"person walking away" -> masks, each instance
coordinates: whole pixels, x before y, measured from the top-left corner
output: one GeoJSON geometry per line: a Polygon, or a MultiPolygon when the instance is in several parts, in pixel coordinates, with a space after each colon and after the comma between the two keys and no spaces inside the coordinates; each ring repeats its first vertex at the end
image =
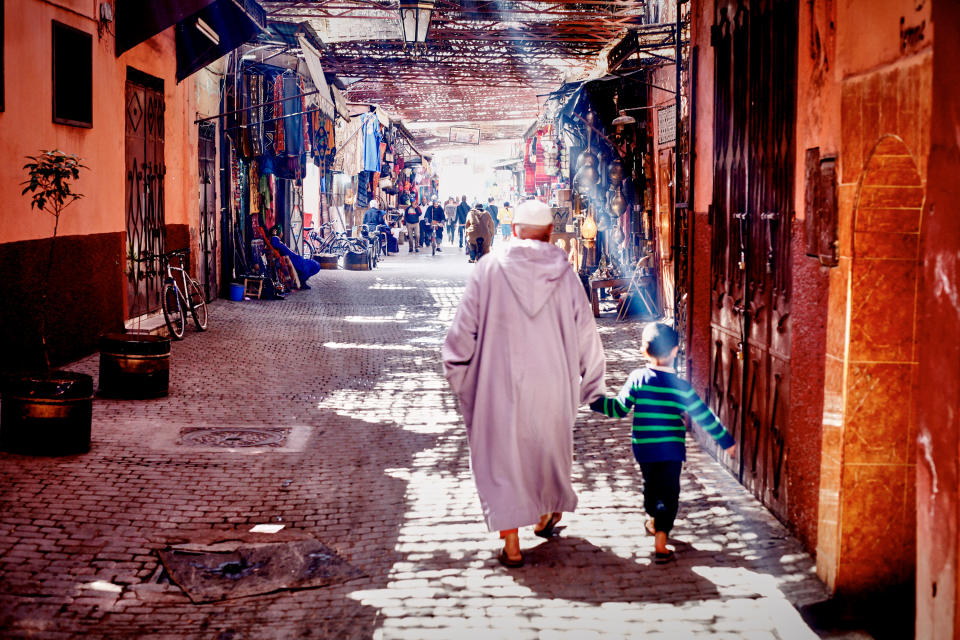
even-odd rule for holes
{"type": "Polygon", "coordinates": [[[450,244],[453,245],[454,241],[454,231],[456,224],[456,212],[457,208],[455,199],[451,197],[447,199],[444,205],[444,210],[447,234],[450,244]]]}
{"type": "Polygon", "coordinates": [[[438,199],[434,196],[431,206],[427,208],[425,217],[430,226],[429,233],[434,233],[437,241],[437,251],[442,251],[440,246],[442,242],[443,225],[445,220],[444,208],[440,206],[438,199]]]}
{"type": "Polygon", "coordinates": [[[678,511],[682,465],[686,455],[684,414],[690,417],[732,457],[735,451],[735,442],[712,411],[704,404],[690,384],[676,374],[673,364],[678,352],[678,335],[673,328],[662,323],[652,323],[645,327],[641,335],[643,353],[653,364],[631,371],[618,396],[598,398],[590,403],[591,409],[610,417],[623,417],[633,410],[632,445],[634,456],[640,467],[643,479],[644,509],[651,518],[645,525],[646,531],[655,538],[655,563],[664,564],[674,560],[674,552],[667,547],[667,539],[678,511]]]}
{"type": "Polygon", "coordinates": [[[467,236],[467,242],[469,261],[474,263],[491,250],[494,228],[489,212],[482,209],[482,205],[478,205],[478,208],[470,210],[465,227],[467,236]],[[482,239],[482,244],[477,242],[482,239]]]}
{"type": "Polygon", "coordinates": [[[553,219],[548,208],[535,200],[516,209],[513,227],[514,240],[474,268],[441,351],[444,373],[458,399],[467,434],[472,470],[488,531],[498,531],[505,544],[497,559],[507,567],[523,566],[518,528],[533,525],[535,534],[549,539],[564,512],[574,512],[578,500],[572,486],[573,426],[579,406],[606,395],[604,354],[592,312],[578,277],[570,267],[565,253],[549,242],[553,219]]]}
{"type": "MultiPolygon", "coordinates": [[[[424,212],[419,221],[420,228],[419,245],[422,248],[426,246],[429,242],[430,223],[429,218],[424,212]]],[[[425,205],[425,209],[429,207],[429,205],[425,205]]],[[[424,209],[420,210],[424,211],[424,209]]]]}
{"type": "Polygon", "coordinates": [[[489,196],[488,203],[486,209],[489,213],[493,221],[494,225],[494,237],[496,232],[500,227],[499,214],[498,207],[494,203],[494,198],[489,196]]]}
{"type": "Polygon", "coordinates": [[[467,216],[471,208],[467,203],[467,196],[463,195],[461,201],[457,207],[456,214],[456,220],[458,228],[459,248],[463,250],[464,244],[464,229],[467,216]]]}
{"type": "Polygon", "coordinates": [[[510,202],[504,202],[500,215],[501,230],[502,236],[505,240],[510,237],[511,227],[513,220],[513,213],[510,207],[510,202]]]}
{"type": "Polygon", "coordinates": [[[419,252],[419,235],[420,221],[422,213],[419,207],[413,204],[408,204],[404,211],[404,221],[407,232],[407,237],[409,248],[409,252],[419,252]]]}

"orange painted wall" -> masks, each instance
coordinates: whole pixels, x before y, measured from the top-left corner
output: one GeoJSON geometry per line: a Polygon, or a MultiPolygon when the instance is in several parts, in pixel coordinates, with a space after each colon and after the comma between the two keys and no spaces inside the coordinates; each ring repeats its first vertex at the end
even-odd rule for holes
{"type": "Polygon", "coordinates": [[[960,335],[960,301],[957,294],[960,277],[960,178],[960,20],[960,2],[936,1],[932,8],[936,33],[933,51],[931,138],[928,160],[927,196],[922,223],[923,262],[920,295],[923,303],[919,320],[918,362],[917,427],[919,436],[917,456],[917,535],[918,543],[916,639],[944,640],[960,637],[960,556],[960,414],[957,410],[957,399],[960,395],[960,355],[957,342],[960,335]]]}
{"type": "Polygon", "coordinates": [[[835,53],[832,64],[823,66],[822,80],[816,69],[809,69],[801,103],[811,110],[805,123],[809,145],[837,152],[838,160],[839,266],[830,270],[829,279],[820,502],[820,523],[817,548],[818,574],[839,593],[858,596],[911,585],[915,568],[915,415],[907,409],[912,402],[916,368],[915,342],[919,253],[919,217],[925,183],[931,100],[931,53],[930,4],[899,0],[880,3],[851,0],[835,4],[835,18],[823,12],[814,16],[821,33],[826,33],[824,52],[833,49],[834,35],[828,30],[831,19],[835,25],[835,53]],[[905,44],[901,39],[901,17],[906,27],[925,25],[923,38],[905,44]],[[827,118],[814,114],[820,95],[828,99],[827,118]]]}
{"type": "Polygon", "coordinates": [[[75,187],[86,197],[67,208],[60,223],[50,287],[47,333],[54,363],[62,363],[94,351],[98,333],[122,329],[127,311],[124,239],[126,229],[125,86],[128,66],[163,80],[165,97],[165,222],[169,249],[196,242],[198,215],[197,117],[199,108],[217,111],[219,84],[215,78],[201,86],[192,77],[177,85],[175,78],[175,46],[172,28],[116,58],[112,23],[98,30],[99,0],[5,0],[4,61],[5,110],[0,113],[0,152],[6,160],[0,166],[0,268],[9,275],[8,288],[11,300],[0,311],[0,322],[5,329],[0,352],[14,356],[0,361],[0,369],[27,366],[38,356],[39,316],[31,302],[41,285],[54,223],[50,216],[30,209],[29,200],[20,194],[24,156],[46,149],[58,149],[81,156],[88,167],[75,187]],[[54,20],[92,35],[93,126],[85,129],[52,122],[52,24],[54,20]]]}
{"type": "Polygon", "coordinates": [[[124,90],[127,65],[164,79],[166,106],[166,220],[168,224],[189,224],[197,191],[196,164],[197,148],[194,124],[196,95],[191,78],[178,85],[175,81],[175,55],[172,28],[117,58],[114,54],[114,37],[106,32],[99,38],[93,16],[95,2],[77,0],[61,3],[88,17],[36,0],[7,0],[5,10],[5,111],[0,114],[0,155],[9,160],[0,165],[0,197],[5,205],[0,211],[0,243],[45,238],[53,231],[51,217],[30,212],[28,199],[20,195],[22,157],[42,149],[56,148],[82,156],[90,169],[77,184],[77,190],[87,196],[64,213],[59,233],[65,236],[124,231],[125,227],[124,206],[124,90]],[[51,48],[51,19],[93,34],[93,127],[88,129],[52,123],[51,48]]]}
{"type": "MultiPolygon", "coordinates": [[[[930,130],[932,48],[931,4],[900,0],[817,0],[798,3],[797,103],[792,278],[791,408],[787,468],[791,505],[788,522],[809,548],[816,550],[819,574],[837,593],[860,596],[911,582],[916,544],[914,495],[915,412],[894,410],[911,403],[916,366],[914,348],[918,273],[919,194],[925,183],[930,130]],[[817,146],[821,155],[838,158],[839,238],[840,266],[828,269],[805,255],[805,150],[817,146]],[[883,219],[878,197],[898,198],[892,219],[883,219]],[[913,37],[901,37],[911,27],[913,37]]],[[[709,353],[709,228],[707,212],[712,199],[713,89],[714,58],[710,40],[714,1],[695,2],[692,39],[697,57],[694,280],[692,354],[705,367],[709,353]]]]}

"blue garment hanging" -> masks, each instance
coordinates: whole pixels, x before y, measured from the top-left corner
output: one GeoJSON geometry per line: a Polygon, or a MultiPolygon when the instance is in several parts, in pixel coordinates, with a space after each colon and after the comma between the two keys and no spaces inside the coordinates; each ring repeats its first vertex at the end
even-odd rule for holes
{"type": "Polygon", "coordinates": [[[363,157],[363,170],[373,172],[380,172],[381,168],[380,146],[381,140],[381,134],[379,121],[375,113],[369,112],[361,116],[362,129],[363,157]]]}

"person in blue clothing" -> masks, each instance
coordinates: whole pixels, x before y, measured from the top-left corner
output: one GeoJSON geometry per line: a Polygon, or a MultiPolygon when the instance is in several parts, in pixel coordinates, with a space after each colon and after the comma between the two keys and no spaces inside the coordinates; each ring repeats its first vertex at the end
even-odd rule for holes
{"type": "Polygon", "coordinates": [[[678,352],[678,335],[674,329],[662,323],[653,323],[646,326],[642,334],[642,350],[652,364],[632,371],[617,397],[600,397],[589,405],[592,409],[609,417],[625,417],[629,411],[633,411],[632,442],[633,454],[640,467],[643,478],[644,508],[650,517],[645,526],[647,533],[655,537],[655,563],[664,564],[674,560],[674,552],[667,547],[667,538],[678,512],[682,464],[686,457],[684,415],[688,416],[732,457],[735,451],[734,439],[688,383],[676,374],[673,364],[678,352]]]}

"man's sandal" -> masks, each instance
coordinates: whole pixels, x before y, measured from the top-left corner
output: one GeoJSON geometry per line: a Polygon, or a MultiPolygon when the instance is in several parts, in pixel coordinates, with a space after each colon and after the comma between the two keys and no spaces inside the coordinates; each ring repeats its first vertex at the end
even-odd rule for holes
{"type": "Polygon", "coordinates": [[[508,568],[519,568],[524,566],[524,560],[522,554],[519,559],[511,559],[507,554],[505,549],[502,549],[497,558],[500,564],[508,568]]]}
{"type": "Polygon", "coordinates": [[[655,564],[662,565],[675,561],[676,557],[673,551],[669,551],[665,553],[659,552],[655,552],[655,556],[654,560],[655,564]]]}
{"type": "Polygon", "coordinates": [[[648,519],[645,523],[645,530],[648,535],[652,536],[656,536],[655,524],[653,519],[648,519]]]}
{"type": "Polygon", "coordinates": [[[553,534],[555,527],[562,517],[561,514],[556,513],[552,513],[550,518],[545,526],[539,530],[534,530],[534,534],[542,538],[549,539],[553,534]]]}

